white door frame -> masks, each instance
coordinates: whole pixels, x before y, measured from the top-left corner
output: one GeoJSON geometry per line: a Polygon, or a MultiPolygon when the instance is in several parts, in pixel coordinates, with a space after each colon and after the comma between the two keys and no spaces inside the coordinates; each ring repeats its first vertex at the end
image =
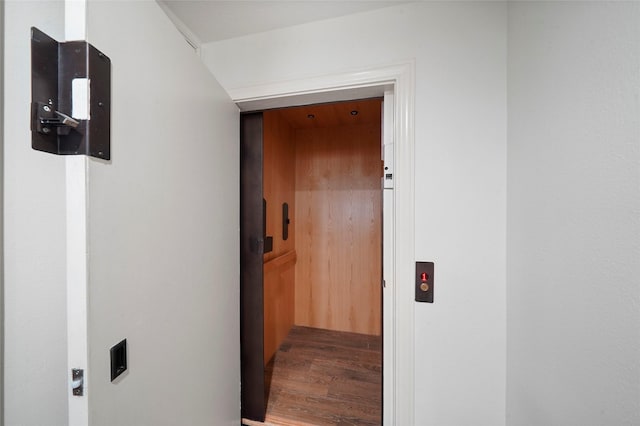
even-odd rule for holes
{"type": "Polygon", "coordinates": [[[3,216],[4,210],[4,158],[3,154],[4,150],[4,65],[4,1],[0,1],[0,197],[0,414],[0,426],[4,425],[4,268],[4,220],[3,216]]]}
{"type": "Polygon", "coordinates": [[[230,97],[245,111],[350,99],[361,97],[363,93],[384,93],[385,89],[393,91],[394,98],[393,161],[394,181],[393,198],[384,202],[385,227],[391,234],[391,241],[384,241],[385,265],[384,278],[386,285],[383,295],[383,330],[392,330],[391,336],[385,335],[385,344],[383,377],[384,387],[383,409],[384,425],[414,425],[414,248],[414,102],[415,84],[414,75],[415,63],[409,62],[385,67],[283,82],[266,84],[229,90],[230,97]]]}
{"type": "MultiPolygon", "coordinates": [[[[68,425],[73,426],[87,426],[89,422],[89,396],[90,374],[88,363],[88,242],[87,216],[88,194],[88,157],[83,156],[68,156],[64,159],[65,163],[66,195],[66,250],[67,284],[67,376],[68,425]],[[83,385],[84,389],[84,397],[74,396],[71,391],[73,386],[70,372],[75,368],[84,369],[83,385]]],[[[65,40],[87,40],[87,0],[65,0],[64,6],[65,20],[65,40]]]]}

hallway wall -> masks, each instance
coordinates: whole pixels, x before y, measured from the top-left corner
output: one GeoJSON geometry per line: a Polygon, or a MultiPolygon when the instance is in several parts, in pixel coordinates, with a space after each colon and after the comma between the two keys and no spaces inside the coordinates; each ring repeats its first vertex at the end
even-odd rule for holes
{"type": "Polygon", "coordinates": [[[89,1],[87,11],[87,39],[112,59],[111,161],[88,159],[87,233],[89,251],[88,324],[90,382],[89,395],[89,425],[94,426],[212,426],[239,425],[240,416],[239,185],[239,111],[177,31],[155,1],[89,1]],[[127,337],[128,370],[114,382],[109,381],[110,347],[127,337]]]}
{"type": "Polygon", "coordinates": [[[4,11],[5,5],[3,0],[0,0],[0,426],[4,424],[3,418],[4,408],[4,398],[3,394],[4,374],[3,368],[4,364],[4,246],[4,221],[3,217],[4,213],[4,162],[3,158],[4,154],[4,128],[3,124],[4,116],[4,31],[5,27],[4,18],[4,11]]]}
{"type": "Polygon", "coordinates": [[[508,173],[508,341],[507,424],[515,426],[557,425],[565,426],[640,425],[640,15],[639,2],[513,2],[509,4],[508,92],[509,96],[508,173]]]}
{"type": "MultiPolygon", "coordinates": [[[[415,211],[416,223],[415,254],[417,260],[435,261],[437,279],[434,304],[415,304],[415,424],[423,426],[501,426],[505,421],[506,342],[506,4],[490,2],[418,2],[204,45],[202,58],[226,90],[266,83],[372,68],[414,59],[416,74],[415,113],[415,211]]],[[[413,281],[397,284],[413,287],[413,281]]]]}
{"type": "Polygon", "coordinates": [[[6,426],[25,425],[65,425],[68,420],[67,397],[68,386],[67,363],[66,290],[66,227],[65,158],[32,150],[30,127],[31,78],[30,27],[35,26],[58,40],[64,39],[64,1],[6,1],[5,9],[4,65],[9,72],[4,75],[4,103],[11,106],[4,110],[4,328],[4,420],[6,426]]]}

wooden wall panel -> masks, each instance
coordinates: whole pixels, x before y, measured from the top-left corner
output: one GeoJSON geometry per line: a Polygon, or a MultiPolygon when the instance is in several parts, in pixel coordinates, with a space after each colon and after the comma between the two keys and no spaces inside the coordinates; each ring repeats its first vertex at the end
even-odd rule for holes
{"type": "Polygon", "coordinates": [[[295,147],[293,143],[293,130],[277,111],[268,111],[263,114],[263,146],[264,150],[263,169],[263,189],[264,197],[267,202],[267,211],[266,234],[273,237],[273,251],[264,255],[264,359],[265,364],[269,361],[287,335],[294,322],[295,271],[294,267],[296,258],[294,221],[295,215],[295,147]],[[287,241],[282,239],[282,206],[285,202],[289,204],[289,214],[291,222],[287,241]]]}
{"type": "Polygon", "coordinates": [[[296,152],[296,219],[295,224],[297,261],[296,265],[295,322],[299,325],[359,333],[379,335],[381,324],[381,187],[382,165],[380,157],[380,122],[375,123],[337,127],[297,129],[295,134],[296,152]]]}
{"type": "Polygon", "coordinates": [[[267,364],[289,332],[294,323],[294,288],[296,251],[290,251],[265,263],[264,268],[264,363],[267,364]]]}
{"type": "Polygon", "coordinates": [[[267,202],[267,235],[273,236],[273,251],[265,255],[265,262],[295,248],[295,233],[294,226],[289,226],[289,236],[285,242],[282,238],[282,204],[286,202],[289,206],[289,213],[292,224],[295,212],[295,195],[294,191],[295,179],[295,147],[293,142],[294,132],[278,111],[266,111],[263,116],[264,166],[263,176],[264,180],[263,187],[264,197],[267,202]]]}

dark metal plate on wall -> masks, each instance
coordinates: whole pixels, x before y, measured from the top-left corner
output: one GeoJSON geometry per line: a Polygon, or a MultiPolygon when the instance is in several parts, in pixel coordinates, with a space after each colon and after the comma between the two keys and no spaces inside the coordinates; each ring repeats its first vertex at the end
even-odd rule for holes
{"type": "Polygon", "coordinates": [[[31,123],[33,149],[60,155],[74,155],[83,154],[106,160],[110,160],[110,122],[111,66],[110,59],[96,48],[84,41],[58,42],[35,27],[31,30],[32,92],[31,123]],[[88,93],[84,95],[88,104],[86,117],[73,118],[73,82],[77,79],[85,79],[88,93]]]}
{"type": "Polygon", "coordinates": [[[415,289],[415,301],[419,302],[434,303],[434,262],[424,262],[418,261],[416,264],[415,289]]]}

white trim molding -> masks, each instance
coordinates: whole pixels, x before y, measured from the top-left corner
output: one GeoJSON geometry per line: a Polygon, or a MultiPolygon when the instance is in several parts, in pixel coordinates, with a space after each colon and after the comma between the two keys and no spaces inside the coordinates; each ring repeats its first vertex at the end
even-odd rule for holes
{"type": "MultiPolygon", "coordinates": [[[[88,251],[87,228],[88,167],[87,156],[69,156],[65,158],[66,200],[66,264],[67,286],[67,369],[66,373],[68,382],[67,396],[68,406],[68,426],[87,426],[89,422],[89,401],[88,389],[90,373],[88,367],[88,251]],[[71,372],[73,368],[84,369],[84,396],[80,397],[72,395],[72,383],[71,372]]],[[[85,40],[87,36],[87,0],[65,0],[64,6],[65,16],[65,40],[85,40]]]]}
{"type": "Polygon", "coordinates": [[[414,385],[414,279],[415,245],[414,140],[415,68],[414,61],[378,68],[283,82],[272,83],[228,90],[229,94],[243,111],[358,98],[375,92],[381,96],[391,87],[394,94],[394,146],[393,245],[392,249],[393,263],[392,281],[385,284],[391,287],[391,312],[384,311],[383,315],[391,324],[393,335],[384,337],[392,340],[393,354],[393,371],[384,371],[384,380],[392,383],[392,394],[382,402],[385,412],[391,411],[392,425],[405,426],[414,425],[415,390],[414,385]]]}

